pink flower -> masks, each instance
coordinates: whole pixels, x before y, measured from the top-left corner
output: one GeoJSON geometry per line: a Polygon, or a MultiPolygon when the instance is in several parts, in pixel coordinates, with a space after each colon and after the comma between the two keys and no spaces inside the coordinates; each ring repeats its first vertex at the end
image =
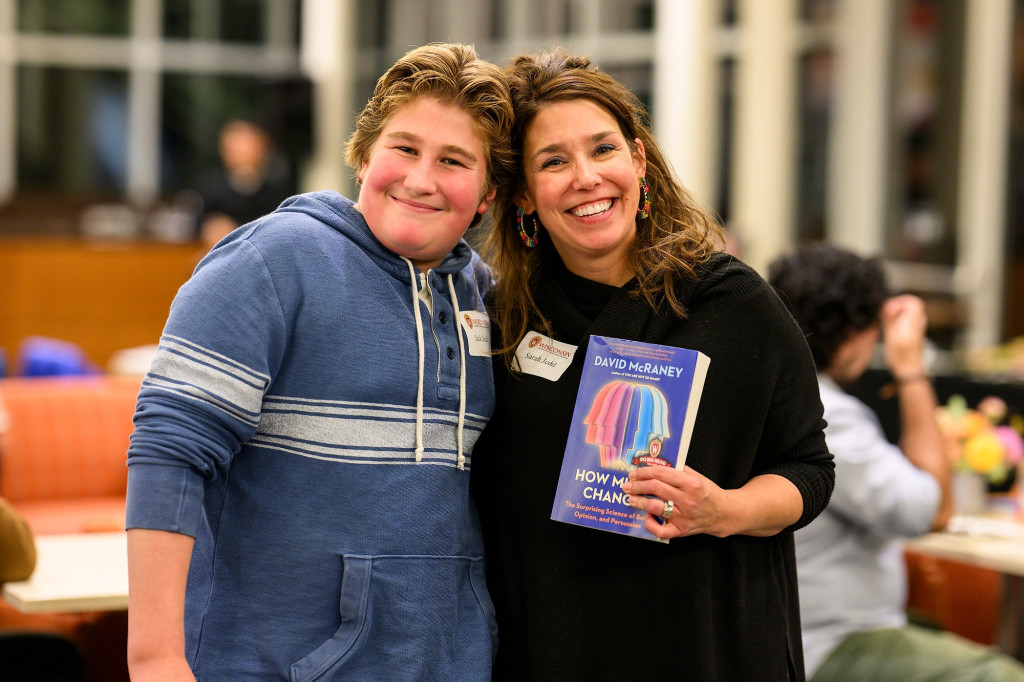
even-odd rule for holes
{"type": "Polygon", "coordinates": [[[996,436],[1002,444],[1005,452],[1005,458],[1008,464],[1012,465],[1017,463],[1024,459],[1024,438],[1015,430],[1009,426],[997,426],[994,430],[996,436]]]}
{"type": "Polygon", "coordinates": [[[976,409],[987,418],[991,423],[997,424],[1005,418],[1008,411],[1007,403],[1001,398],[996,396],[988,396],[979,402],[976,409]]]}

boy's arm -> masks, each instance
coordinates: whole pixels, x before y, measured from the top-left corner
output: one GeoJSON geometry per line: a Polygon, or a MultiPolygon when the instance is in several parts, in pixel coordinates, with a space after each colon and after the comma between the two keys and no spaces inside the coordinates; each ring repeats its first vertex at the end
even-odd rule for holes
{"type": "Polygon", "coordinates": [[[185,589],[194,540],[188,535],[157,530],[134,528],[128,530],[129,612],[128,625],[128,664],[132,682],[145,682],[149,680],[196,682],[185,657],[184,630],[184,613],[185,589]]]}

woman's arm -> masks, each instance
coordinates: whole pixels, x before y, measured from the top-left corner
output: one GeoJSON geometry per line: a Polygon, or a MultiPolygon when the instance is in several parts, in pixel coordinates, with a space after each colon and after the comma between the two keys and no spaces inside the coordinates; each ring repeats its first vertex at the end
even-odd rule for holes
{"type": "Polygon", "coordinates": [[[803,498],[797,487],[785,477],[772,474],[755,476],[739,489],[725,490],[687,466],[680,470],[668,467],[643,467],[632,470],[622,490],[630,494],[630,506],[649,512],[645,527],[657,537],[666,539],[703,533],[721,537],[733,535],[771,536],[796,523],[803,513],[803,498]],[[667,523],[661,525],[654,517],[663,514],[668,500],[675,506],[667,523]]]}

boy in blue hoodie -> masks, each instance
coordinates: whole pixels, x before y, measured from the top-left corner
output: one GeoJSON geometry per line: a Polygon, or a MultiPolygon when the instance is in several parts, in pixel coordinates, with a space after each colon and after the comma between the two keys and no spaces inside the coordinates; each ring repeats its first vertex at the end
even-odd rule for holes
{"type": "Polygon", "coordinates": [[[239,228],[212,250],[174,300],[158,353],[140,391],[128,461],[129,621],[128,657],[133,680],[488,679],[497,632],[485,587],[480,532],[468,488],[473,446],[494,407],[488,326],[482,299],[491,274],[461,237],[478,222],[495,196],[495,181],[509,165],[512,112],[504,74],[465,45],[428,45],[409,52],[382,76],[356,124],[346,155],[361,184],[358,203],[328,191],[292,197],[270,214],[239,228]]]}

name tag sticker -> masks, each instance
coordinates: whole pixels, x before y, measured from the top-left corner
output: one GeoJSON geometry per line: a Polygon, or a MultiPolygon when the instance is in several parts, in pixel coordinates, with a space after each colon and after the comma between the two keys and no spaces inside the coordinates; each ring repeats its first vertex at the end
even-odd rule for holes
{"type": "Polygon", "coordinates": [[[557,381],[572,362],[577,346],[571,345],[556,341],[537,332],[530,331],[522,339],[516,350],[516,362],[517,368],[524,373],[541,377],[553,381],[557,381]]]}
{"type": "Polygon", "coordinates": [[[475,311],[462,311],[462,317],[460,323],[466,335],[468,352],[473,356],[488,356],[491,349],[489,318],[486,313],[475,311]]]}

